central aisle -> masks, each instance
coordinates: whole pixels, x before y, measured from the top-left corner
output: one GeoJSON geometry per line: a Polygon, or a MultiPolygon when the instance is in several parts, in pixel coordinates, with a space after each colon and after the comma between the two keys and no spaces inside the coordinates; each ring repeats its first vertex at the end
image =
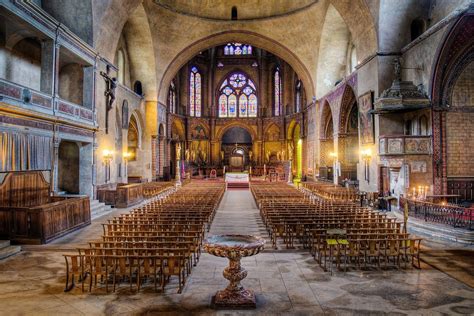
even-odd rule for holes
{"type": "Polygon", "coordinates": [[[259,211],[250,190],[242,190],[228,190],[226,191],[217,211],[216,215],[211,226],[210,233],[214,235],[219,234],[244,234],[260,236],[265,238],[269,243],[269,237],[260,216],[259,211]]]}

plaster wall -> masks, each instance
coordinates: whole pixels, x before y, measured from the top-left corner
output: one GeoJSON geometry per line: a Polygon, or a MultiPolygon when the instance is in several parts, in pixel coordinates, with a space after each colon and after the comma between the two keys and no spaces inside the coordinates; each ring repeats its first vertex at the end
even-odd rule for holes
{"type": "Polygon", "coordinates": [[[0,78],[19,84],[38,91],[40,90],[41,74],[41,60],[39,56],[29,56],[23,53],[17,51],[13,51],[4,47],[0,47],[0,78]]]}

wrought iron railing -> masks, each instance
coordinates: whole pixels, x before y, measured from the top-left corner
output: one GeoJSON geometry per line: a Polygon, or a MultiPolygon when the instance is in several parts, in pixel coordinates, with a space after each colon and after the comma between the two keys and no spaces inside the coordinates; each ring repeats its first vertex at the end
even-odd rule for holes
{"type": "Polygon", "coordinates": [[[413,217],[423,219],[427,222],[439,223],[451,226],[457,228],[474,229],[474,209],[467,208],[446,204],[446,205],[427,202],[425,201],[418,201],[402,198],[400,198],[400,205],[402,210],[406,202],[408,205],[409,217],[413,217]]]}

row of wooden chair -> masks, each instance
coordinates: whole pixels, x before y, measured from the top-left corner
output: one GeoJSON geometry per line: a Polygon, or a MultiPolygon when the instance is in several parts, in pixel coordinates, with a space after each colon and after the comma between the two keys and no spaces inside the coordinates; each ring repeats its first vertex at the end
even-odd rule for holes
{"type": "Polygon", "coordinates": [[[137,207],[130,212],[110,219],[103,226],[103,237],[99,240],[90,240],[88,247],[80,248],[76,254],[64,255],[66,262],[66,291],[72,290],[77,279],[81,283],[83,292],[89,276],[89,291],[103,284],[107,293],[111,284],[113,290],[123,282],[127,282],[131,290],[136,286],[137,292],[144,284],[153,284],[156,291],[159,287],[163,291],[173,276],[178,278],[178,294],[182,291],[188,275],[199,260],[202,242],[205,235],[205,231],[210,225],[225,190],[223,183],[215,183],[198,186],[186,185],[174,192],[159,199],[152,199],[147,204],[137,207]]]}
{"type": "Polygon", "coordinates": [[[374,263],[379,267],[381,261],[388,265],[393,262],[399,268],[402,261],[406,263],[410,261],[413,266],[420,267],[419,258],[421,239],[412,237],[402,231],[401,223],[395,219],[354,202],[354,196],[346,193],[345,188],[339,188],[325,184],[313,183],[300,185],[300,190],[285,184],[278,184],[256,183],[251,186],[252,193],[260,210],[260,214],[271,238],[274,247],[278,248],[278,241],[282,241],[286,248],[294,248],[296,244],[300,244],[304,248],[308,249],[318,263],[326,269],[334,263],[339,267],[344,263],[345,270],[349,264],[359,269],[363,262],[365,267],[374,263]],[[309,198],[307,192],[308,188],[318,192],[318,199],[309,198]]]}

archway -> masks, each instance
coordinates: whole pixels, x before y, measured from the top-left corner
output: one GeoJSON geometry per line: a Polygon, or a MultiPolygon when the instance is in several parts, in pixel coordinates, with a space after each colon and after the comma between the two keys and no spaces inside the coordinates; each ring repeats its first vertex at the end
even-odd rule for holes
{"type": "Polygon", "coordinates": [[[253,157],[252,147],[253,143],[252,137],[248,130],[239,126],[235,126],[226,130],[223,135],[221,141],[221,159],[223,156],[223,164],[229,167],[229,171],[242,171],[248,167],[253,157]]]}
{"type": "Polygon", "coordinates": [[[358,117],[358,106],[356,100],[355,94],[350,86],[346,86],[343,94],[339,119],[338,148],[338,159],[341,165],[341,178],[353,181],[357,181],[357,164],[359,160],[359,143],[358,130],[359,126],[358,117]]]}
{"type": "Polygon", "coordinates": [[[461,190],[462,187],[469,188],[474,182],[474,167],[470,167],[474,158],[468,149],[472,144],[472,138],[466,137],[466,131],[472,130],[473,126],[472,100],[466,98],[474,86],[472,76],[474,57],[474,14],[468,12],[452,23],[438,51],[438,55],[433,72],[433,78],[431,86],[431,92],[433,108],[432,116],[433,150],[433,174],[434,194],[460,194],[462,199],[474,201],[471,190],[461,190]]]}
{"type": "Polygon", "coordinates": [[[175,119],[172,123],[171,128],[171,134],[170,149],[169,154],[170,152],[169,173],[172,179],[176,177],[176,174],[177,148],[177,144],[180,143],[181,145],[181,150],[180,157],[184,159],[184,152],[185,148],[184,143],[186,138],[185,129],[183,122],[179,119],[175,119]]]}
{"type": "Polygon", "coordinates": [[[313,80],[309,71],[301,61],[291,50],[274,40],[263,35],[248,31],[225,31],[199,40],[186,47],[180,52],[176,56],[167,67],[159,85],[159,101],[165,104],[167,103],[168,89],[172,80],[180,69],[190,60],[201,52],[212,47],[220,46],[232,42],[246,43],[265,50],[277,56],[288,63],[294,70],[303,83],[306,90],[306,95],[311,96],[315,96],[313,80]]]}
{"type": "Polygon", "coordinates": [[[334,130],[333,117],[330,105],[327,101],[324,101],[321,117],[320,132],[320,157],[319,177],[324,179],[331,180],[333,179],[333,169],[337,155],[334,151],[334,130]]]}
{"type": "Polygon", "coordinates": [[[139,151],[141,147],[141,138],[142,132],[141,127],[139,121],[133,113],[129,121],[127,136],[127,148],[128,158],[126,167],[126,173],[127,177],[138,177],[142,176],[139,167],[139,160],[140,158],[139,151]]]}
{"type": "Polygon", "coordinates": [[[70,194],[80,194],[80,186],[79,182],[80,176],[80,152],[78,144],[74,142],[68,141],[61,141],[59,148],[58,159],[58,191],[70,194]]]}

